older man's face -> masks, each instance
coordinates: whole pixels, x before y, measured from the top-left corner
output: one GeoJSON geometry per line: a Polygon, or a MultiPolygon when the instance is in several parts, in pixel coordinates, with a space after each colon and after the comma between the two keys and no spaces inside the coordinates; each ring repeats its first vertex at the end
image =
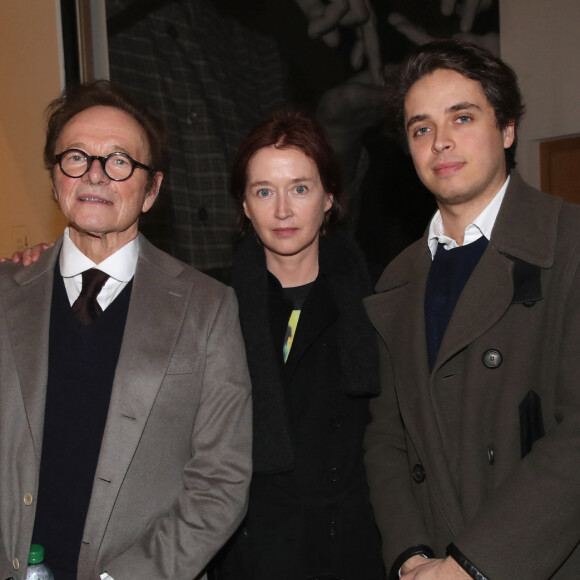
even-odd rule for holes
{"type": "MultiPolygon", "coordinates": [[[[158,193],[162,175],[158,174],[151,189],[147,190],[148,172],[142,169],[135,169],[131,177],[124,181],[113,181],[105,174],[99,161],[94,161],[87,173],[79,178],[71,178],[64,174],[57,165],[53,172],[55,196],[70,225],[71,238],[76,243],[86,236],[100,238],[109,248],[118,249],[136,236],[139,216],[150,209],[158,193]]],[[[123,111],[112,107],[98,106],[87,109],[76,115],[65,125],[58,139],[56,149],[57,154],[69,149],[79,149],[90,155],[106,156],[114,152],[123,152],[144,165],[150,163],[150,152],[146,134],[134,118],[123,111]]]]}

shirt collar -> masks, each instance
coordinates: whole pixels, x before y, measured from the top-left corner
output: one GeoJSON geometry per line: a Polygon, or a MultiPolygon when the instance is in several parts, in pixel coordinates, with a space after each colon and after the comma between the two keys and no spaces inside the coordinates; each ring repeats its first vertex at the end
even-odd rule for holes
{"type": "MultiPolygon", "coordinates": [[[[466,227],[464,235],[463,245],[467,245],[477,240],[482,236],[486,237],[489,240],[510,179],[509,175],[500,190],[482,212],[477,216],[475,220],[466,227]]],[[[433,257],[440,242],[447,250],[458,247],[457,241],[445,235],[443,223],[439,209],[437,210],[430,223],[428,237],[428,245],[433,257]]]]}
{"type": "Polygon", "coordinates": [[[139,238],[137,237],[132,240],[102,262],[97,264],[79,250],[70,237],[69,229],[67,226],[64,233],[63,242],[59,260],[61,275],[66,278],[77,276],[86,270],[97,267],[111,277],[121,282],[129,282],[133,277],[135,273],[139,251],[139,238]]]}

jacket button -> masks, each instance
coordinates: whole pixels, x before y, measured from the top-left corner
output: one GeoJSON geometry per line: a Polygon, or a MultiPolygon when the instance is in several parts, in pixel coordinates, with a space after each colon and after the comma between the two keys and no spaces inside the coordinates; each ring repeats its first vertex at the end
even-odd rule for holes
{"type": "Polygon", "coordinates": [[[338,415],[339,416],[335,416],[331,417],[330,422],[332,428],[334,429],[338,429],[342,428],[344,423],[344,419],[342,416],[338,415]]]}
{"type": "Polygon", "coordinates": [[[328,470],[328,478],[331,482],[335,483],[339,481],[341,479],[342,475],[340,467],[334,467],[328,470]]]}
{"type": "Polygon", "coordinates": [[[18,558],[14,557],[12,561],[12,563],[14,570],[19,570],[20,566],[20,562],[19,562],[18,558]]]}
{"type": "Polygon", "coordinates": [[[30,493],[26,493],[23,498],[24,503],[26,506],[30,506],[33,502],[33,498],[31,494],[30,493]]]}
{"type": "Polygon", "coordinates": [[[494,451],[493,447],[489,446],[488,447],[488,460],[490,465],[493,465],[494,463],[494,451]]]}
{"type": "Polygon", "coordinates": [[[416,464],[412,469],[412,476],[413,480],[417,483],[421,483],[425,480],[426,476],[426,474],[424,468],[421,464],[416,464]]]}
{"type": "Polygon", "coordinates": [[[336,525],[336,521],[330,521],[329,524],[329,535],[331,536],[335,536],[337,532],[336,525]]]}
{"type": "Polygon", "coordinates": [[[482,361],[484,365],[488,368],[493,369],[498,368],[502,364],[503,360],[502,354],[498,350],[490,349],[485,351],[482,357],[482,361]]]}

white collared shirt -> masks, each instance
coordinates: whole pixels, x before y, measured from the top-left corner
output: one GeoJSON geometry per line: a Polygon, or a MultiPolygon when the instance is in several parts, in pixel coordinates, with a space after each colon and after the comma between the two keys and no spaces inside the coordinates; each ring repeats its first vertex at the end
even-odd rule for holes
{"type": "Polygon", "coordinates": [[[131,280],[135,273],[139,251],[139,241],[138,236],[100,263],[96,264],[79,250],[70,237],[68,226],[64,233],[63,243],[59,260],[60,270],[70,304],[74,303],[80,294],[82,287],[82,272],[91,268],[97,268],[110,276],[96,299],[103,310],[107,308],[131,280]]]}
{"type": "MultiPolygon", "coordinates": [[[[474,242],[483,236],[489,240],[509,182],[510,177],[508,176],[502,187],[483,211],[479,214],[475,220],[466,227],[464,234],[463,245],[467,245],[474,242]]],[[[433,258],[440,242],[444,247],[447,250],[458,247],[457,241],[445,235],[443,223],[439,209],[437,211],[430,222],[428,238],[428,244],[433,258]]]]}

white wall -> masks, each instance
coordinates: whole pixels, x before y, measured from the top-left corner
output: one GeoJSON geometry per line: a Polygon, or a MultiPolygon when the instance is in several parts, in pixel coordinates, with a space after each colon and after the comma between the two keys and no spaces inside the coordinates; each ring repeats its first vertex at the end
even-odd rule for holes
{"type": "Polygon", "coordinates": [[[0,76],[2,83],[0,94],[0,173],[2,177],[0,191],[0,256],[9,255],[23,243],[33,244],[40,241],[53,240],[62,232],[64,221],[50,194],[50,183],[42,162],[44,131],[43,111],[47,104],[59,94],[63,82],[62,53],[59,46],[60,32],[60,8],[58,0],[0,0],[0,20],[2,27],[0,38],[0,76]]]}
{"type": "Polygon", "coordinates": [[[539,142],[543,140],[576,135],[580,134],[580,66],[578,62],[580,55],[580,0],[500,0],[501,57],[513,67],[518,75],[527,110],[526,116],[520,130],[517,159],[518,168],[528,182],[537,187],[540,181],[539,158],[539,142]]]}

